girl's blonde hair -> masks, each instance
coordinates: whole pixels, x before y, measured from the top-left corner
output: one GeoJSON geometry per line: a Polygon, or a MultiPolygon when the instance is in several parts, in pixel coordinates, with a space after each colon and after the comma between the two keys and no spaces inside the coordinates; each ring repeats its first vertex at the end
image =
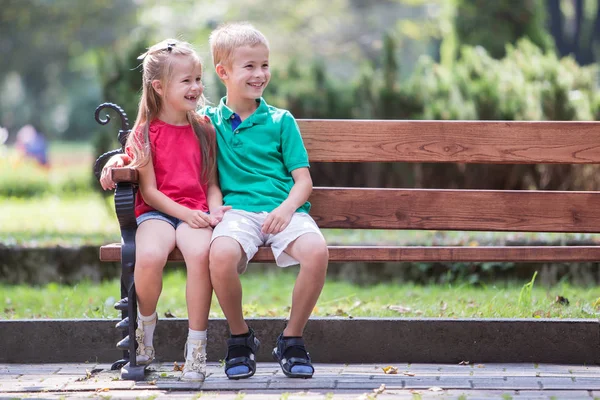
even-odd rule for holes
{"type": "MultiPolygon", "coordinates": [[[[138,57],[142,61],[142,92],[138,108],[136,120],[127,140],[126,147],[132,154],[132,166],[144,166],[150,161],[151,151],[149,136],[149,123],[158,117],[163,105],[163,99],[155,90],[152,85],[153,80],[159,80],[165,89],[170,83],[174,58],[183,56],[192,58],[202,69],[202,64],[200,58],[189,43],[173,39],[167,39],[150,47],[147,52],[138,57]]],[[[202,162],[201,168],[203,181],[207,182],[212,175],[215,165],[216,146],[215,141],[215,132],[211,124],[202,117],[195,110],[187,112],[187,118],[199,140],[202,162]]],[[[200,107],[204,106],[205,102],[204,94],[199,99],[200,107]]]]}
{"type": "Polygon", "coordinates": [[[265,36],[248,22],[239,22],[237,23],[229,23],[221,25],[210,34],[209,41],[213,62],[215,67],[219,64],[226,66],[230,66],[234,50],[238,48],[247,46],[252,47],[261,44],[269,48],[268,42],[265,36]]]}

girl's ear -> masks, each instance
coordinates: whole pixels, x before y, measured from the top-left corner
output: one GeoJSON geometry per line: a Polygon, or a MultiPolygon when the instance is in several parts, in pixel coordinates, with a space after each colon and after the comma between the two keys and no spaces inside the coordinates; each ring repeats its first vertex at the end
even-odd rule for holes
{"type": "Polygon", "coordinates": [[[215,69],[218,76],[221,80],[224,80],[228,78],[228,74],[225,67],[221,64],[220,63],[216,65],[215,69]]]}
{"type": "Polygon", "coordinates": [[[162,96],[163,94],[163,88],[162,84],[160,80],[153,80],[151,84],[152,84],[153,89],[160,95],[162,96]]]}

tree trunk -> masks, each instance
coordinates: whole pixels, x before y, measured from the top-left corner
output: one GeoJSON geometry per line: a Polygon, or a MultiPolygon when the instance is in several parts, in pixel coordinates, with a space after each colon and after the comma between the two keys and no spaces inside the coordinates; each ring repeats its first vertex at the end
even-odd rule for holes
{"type": "Polygon", "coordinates": [[[554,39],[559,56],[564,56],[569,53],[566,45],[566,41],[564,37],[564,17],[560,8],[560,0],[548,0],[547,5],[550,16],[550,27],[551,33],[554,39]]]}

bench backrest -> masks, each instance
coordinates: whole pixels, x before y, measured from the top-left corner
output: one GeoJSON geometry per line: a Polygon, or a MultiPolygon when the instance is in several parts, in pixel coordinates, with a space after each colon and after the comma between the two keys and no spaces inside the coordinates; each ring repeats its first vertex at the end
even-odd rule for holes
{"type": "MultiPolygon", "coordinates": [[[[508,164],[600,164],[600,122],[521,122],[499,121],[377,121],[337,120],[300,120],[299,124],[311,162],[430,162],[508,164]]],[[[311,213],[322,228],[344,228],[507,231],[552,232],[600,232],[600,192],[594,192],[401,189],[331,188],[316,188],[310,200],[313,205],[311,213]]]]}
{"type": "MultiPolygon", "coordinates": [[[[298,120],[310,162],[367,162],[521,164],[600,164],[600,122],[526,122],[504,121],[387,121],[365,120],[298,120]]],[[[565,232],[600,233],[600,192],[582,191],[497,190],[345,188],[317,187],[309,199],[312,204],[311,214],[321,228],[533,232],[565,232]]],[[[345,250],[339,259],[459,260],[558,260],[573,261],[596,260],[600,259],[600,247],[589,247],[489,248],[388,248],[383,246],[373,249],[371,254],[354,255],[345,250]]]]}

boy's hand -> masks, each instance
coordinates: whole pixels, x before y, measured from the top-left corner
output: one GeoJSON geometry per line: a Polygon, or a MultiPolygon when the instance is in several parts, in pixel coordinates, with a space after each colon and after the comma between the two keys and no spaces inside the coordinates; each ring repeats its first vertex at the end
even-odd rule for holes
{"type": "Polygon", "coordinates": [[[116,184],[112,179],[111,172],[113,168],[120,168],[130,161],[129,157],[125,155],[115,155],[108,160],[104,166],[101,172],[100,183],[104,190],[111,190],[115,188],[116,184]]]}
{"type": "Polygon", "coordinates": [[[261,231],[265,234],[275,234],[280,232],[284,230],[289,224],[293,215],[294,210],[289,210],[281,206],[279,206],[270,213],[269,214],[263,223],[261,231]]]}
{"type": "Polygon", "coordinates": [[[210,217],[210,221],[211,219],[210,225],[214,227],[215,226],[222,221],[224,215],[226,211],[230,210],[233,207],[229,206],[219,206],[215,211],[211,212],[210,217]]]}
{"type": "Polygon", "coordinates": [[[211,220],[210,216],[206,213],[202,211],[198,210],[188,210],[186,217],[182,220],[185,222],[192,228],[196,229],[203,228],[210,226],[211,220]]]}

